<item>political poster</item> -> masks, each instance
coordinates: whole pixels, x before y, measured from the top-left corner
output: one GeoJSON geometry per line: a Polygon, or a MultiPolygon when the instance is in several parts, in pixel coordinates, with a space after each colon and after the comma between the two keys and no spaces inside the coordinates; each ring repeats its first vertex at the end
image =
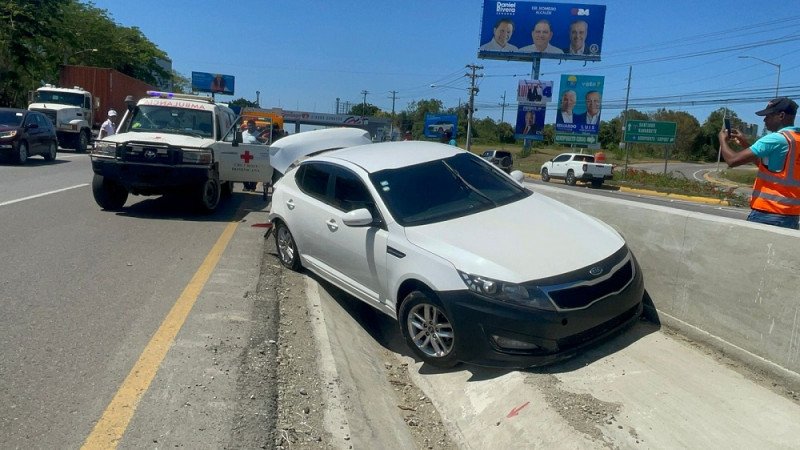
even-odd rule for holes
{"type": "Polygon", "coordinates": [[[191,82],[193,92],[209,92],[215,94],[234,95],[235,76],[230,75],[226,75],[214,73],[196,72],[193,71],[191,82]]]}
{"type": "Polygon", "coordinates": [[[572,75],[566,74],[561,76],[555,127],[556,133],[590,134],[595,136],[599,130],[604,80],[604,76],[572,75]]]}
{"type": "Polygon", "coordinates": [[[517,1],[494,1],[484,0],[478,57],[485,59],[531,61],[536,58],[594,61],[600,61],[601,57],[606,6],[569,3],[552,3],[517,1]]]}
{"type": "Polygon", "coordinates": [[[517,94],[517,102],[535,103],[544,104],[552,101],[553,81],[533,80],[519,80],[517,94]]]}
{"type": "Polygon", "coordinates": [[[543,131],[545,119],[546,106],[542,104],[521,104],[518,105],[515,129],[515,138],[541,141],[544,139],[543,131]]]}

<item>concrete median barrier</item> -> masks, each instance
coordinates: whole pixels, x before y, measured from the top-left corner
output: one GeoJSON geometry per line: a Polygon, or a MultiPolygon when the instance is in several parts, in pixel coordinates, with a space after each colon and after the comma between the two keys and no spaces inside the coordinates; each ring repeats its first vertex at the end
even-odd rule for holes
{"type": "Polygon", "coordinates": [[[800,378],[800,231],[618,199],[587,195],[545,186],[536,185],[533,189],[607,222],[623,234],[640,262],[645,278],[645,285],[661,323],[679,330],[693,339],[709,343],[755,367],[798,385],[800,378]]]}

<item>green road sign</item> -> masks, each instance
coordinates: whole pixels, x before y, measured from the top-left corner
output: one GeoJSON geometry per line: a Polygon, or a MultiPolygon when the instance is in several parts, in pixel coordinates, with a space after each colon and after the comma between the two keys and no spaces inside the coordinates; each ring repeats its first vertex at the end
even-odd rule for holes
{"type": "Polygon", "coordinates": [[[673,144],[675,140],[677,124],[673,122],[647,121],[639,120],[629,120],[626,124],[624,136],[624,142],[637,143],[666,144],[673,144]]]}
{"type": "Polygon", "coordinates": [[[594,144],[598,142],[596,135],[579,134],[567,133],[556,133],[555,138],[555,142],[561,144],[594,144]]]}

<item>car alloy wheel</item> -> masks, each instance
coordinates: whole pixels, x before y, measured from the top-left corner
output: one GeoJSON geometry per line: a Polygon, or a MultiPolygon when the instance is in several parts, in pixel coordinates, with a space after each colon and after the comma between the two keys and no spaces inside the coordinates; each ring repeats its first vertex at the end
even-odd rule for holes
{"type": "Polygon", "coordinates": [[[45,160],[48,161],[52,161],[56,159],[57,153],[57,146],[55,143],[51,142],[49,145],[47,153],[43,155],[45,160]]]}
{"type": "Polygon", "coordinates": [[[573,170],[569,170],[566,176],[565,181],[566,184],[572,186],[576,185],[577,180],[576,178],[573,170]]]}
{"type": "Polygon", "coordinates": [[[290,231],[286,225],[282,222],[277,222],[275,225],[276,229],[275,234],[275,243],[281,263],[286,267],[292,270],[300,270],[301,264],[299,254],[296,244],[290,231]]]}
{"type": "Polygon", "coordinates": [[[456,347],[456,336],[455,329],[442,306],[433,294],[429,292],[413,291],[404,300],[400,309],[400,316],[401,330],[407,344],[415,354],[425,362],[437,367],[446,368],[451,367],[459,363],[456,347]]]}
{"type": "Polygon", "coordinates": [[[541,171],[541,180],[544,182],[548,182],[550,179],[550,177],[547,169],[546,168],[542,168],[541,171]]]}
{"type": "Polygon", "coordinates": [[[28,144],[24,141],[19,141],[18,148],[16,154],[16,160],[17,164],[24,165],[28,158],[28,144]]]}

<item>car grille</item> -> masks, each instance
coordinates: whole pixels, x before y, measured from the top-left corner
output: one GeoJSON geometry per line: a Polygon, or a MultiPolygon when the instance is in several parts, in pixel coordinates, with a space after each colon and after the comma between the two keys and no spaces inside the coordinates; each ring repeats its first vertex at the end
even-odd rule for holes
{"type": "Polygon", "coordinates": [[[554,303],[559,310],[570,310],[586,308],[597,301],[624,290],[634,278],[636,269],[632,256],[627,247],[623,246],[622,248],[606,259],[596,264],[558,276],[534,281],[526,284],[533,285],[539,290],[544,291],[554,303]],[[594,276],[592,272],[600,272],[594,276]]]}
{"type": "Polygon", "coordinates": [[[55,110],[39,109],[33,109],[33,111],[36,111],[41,113],[48,117],[55,126],[57,118],[57,113],[55,110]]]}
{"type": "Polygon", "coordinates": [[[564,289],[553,290],[548,292],[551,298],[560,309],[574,309],[586,307],[598,300],[621,291],[628,285],[633,278],[633,264],[632,260],[628,259],[623,266],[613,272],[611,276],[598,283],[590,285],[578,285],[564,289]]]}
{"type": "Polygon", "coordinates": [[[182,160],[182,149],[165,145],[159,145],[132,143],[128,143],[117,148],[117,157],[124,161],[131,162],[157,163],[164,164],[179,164],[182,160]]]}

